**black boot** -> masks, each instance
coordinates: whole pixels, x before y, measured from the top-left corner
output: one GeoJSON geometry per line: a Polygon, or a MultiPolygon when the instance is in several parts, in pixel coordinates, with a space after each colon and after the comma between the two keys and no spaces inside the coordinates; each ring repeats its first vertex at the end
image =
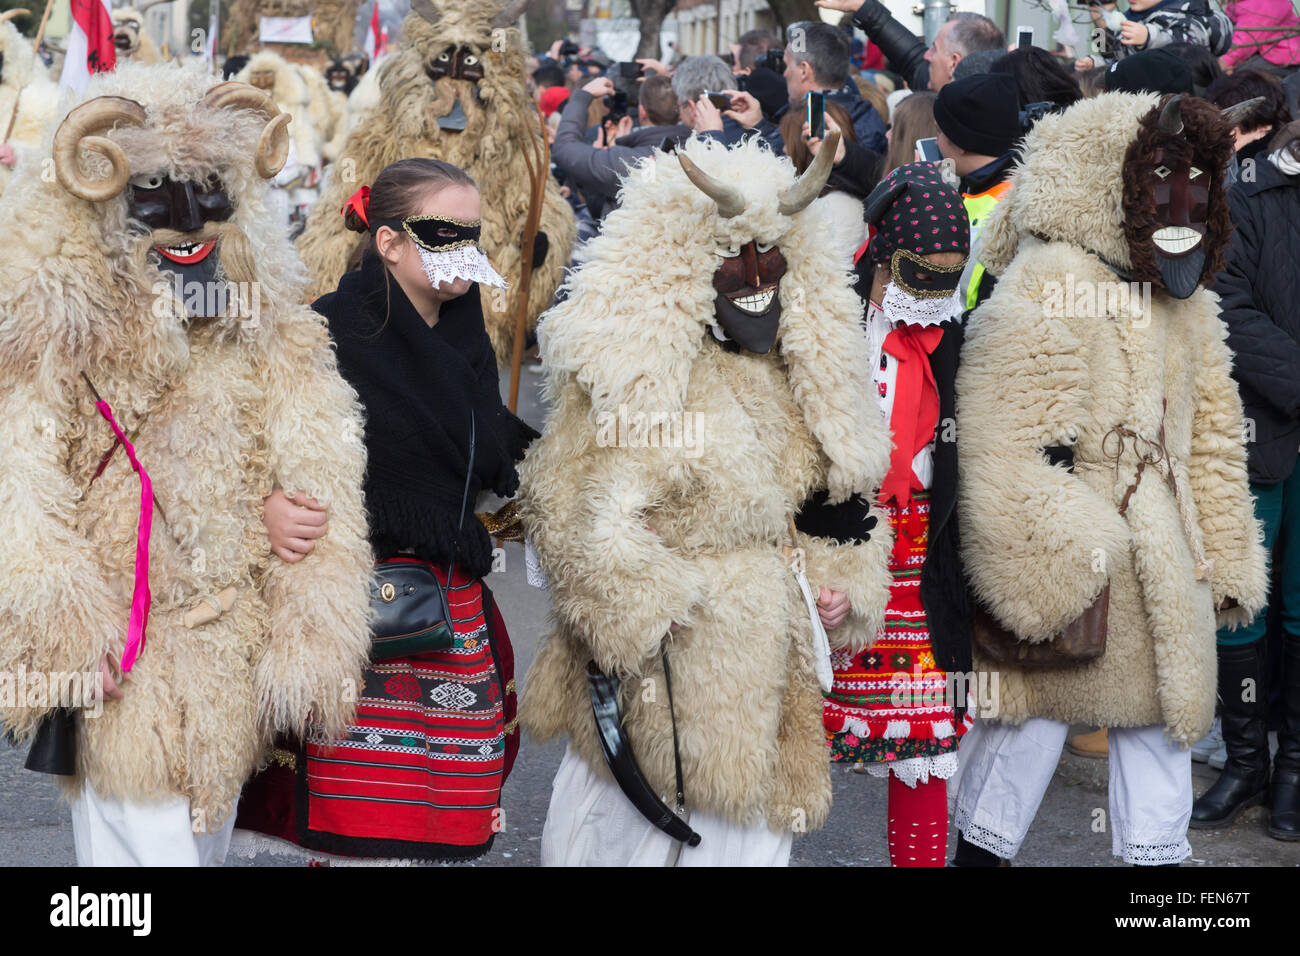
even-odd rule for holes
{"type": "Polygon", "coordinates": [[[951,862],[952,867],[1010,867],[1010,861],[999,857],[992,852],[968,842],[962,833],[958,830],[958,842],[954,858],[951,862]]]}
{"type": "Polygon", "coordinates": [[[1218,682],[1223,736],[1228,754],[1225,766],[1215,784],[1194,803],[1189,826],[1194,829],[1210,829],[1229,825],[1242,810],[1262,804],[1267,797],[1269,778],[1269,756],[1267,726],[1267,691],[1265,683],[1264,641],[1260,640],[1248,645],[1218,645],[1218,682]],[[1243,683],[1248,679],[1254,682],[1253,699],[1243,701],[1243,683]]]}
{"type": "Polygon", "coordinates": [[[1284,651],[1282,708],[1283,718],[1278,733],[1278,749],[1275,756],[1268,833],[1277,839],[1291,841],[1300,840],[1300,637],[1287,634],[1284,651]]]}

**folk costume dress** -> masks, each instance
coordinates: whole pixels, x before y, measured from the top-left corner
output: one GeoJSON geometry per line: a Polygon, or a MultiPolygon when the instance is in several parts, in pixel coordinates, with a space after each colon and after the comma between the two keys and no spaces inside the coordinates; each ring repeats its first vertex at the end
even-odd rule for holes
{"type": "MultiPolygon", "coordinates": [[[[949,688],[948,669],[968,670],[969,634],[962,605],[966,594],[949,522],[955,490],[955,453],[951,441],[935,442],[943,422],[952,420],[953,382],[962,336],[956,287],[961,267],[932,268],[923,257],[934,252],[969,252],[969,226],[959,193],[928,163],[897,168],[866,201],[875,234],[859,253],[857,265],[875,398],[895,442],[889,469],[877,496],[895,537],[889,561],[892,583],[884,624],[872,645],[855,655],[833,652],[834,682],[824,704],[823,724],[833,761],[861,764],[870,775],[889,777],[889,841],[891,861],[898,866],[943,865],[947,830],[945,780],[956,773],[958,740],[971,725],[971,716],[949,688]],[[876,265],[891,262],[891,279],[879,304],[869,299],[876,265]],[[941,534],[937,559],[930,568],[932,514],[937,502],[941,534]],[[928,279],[938,277],[942,290],[918,289],[907,282],[916,269],[928,279]],[[944,641],[936,647],[929,610],[934,605],[944,641]]],[[[856,516],[844,508],[806,507],[799,523],[803,529],[845,541],[871,531],[861,503],[856,516]]]]}
{"type": "MultiPolygon", "coordinates": [[[[320,855],[407,860],[466,860],[486,853],[498,828],[500,791],[517,746],[512,655],[506,630],[483,577],[491,568],[491,540],[472,509],[481,488],[512,496],[519,482],[513,464],[535,432],[501,405],[495,357],[485,331],[477,287],[442,306],[439,321],[431,329],[369,251],[358,271],[345,275],[336,291],[313,304],[329,321],[343,373],[365,404],[368,462],[365,489],[371,540],[377,560],[395,559],[428,564],[447,589],[456,646],[449,650],[375,663],[365,669],[355,722],[344,739],[285,743],[271,754],[269,767],[245,787],[238,826],[320,855]],[[473,417],[473,471],[465,494],[473,417]],[[462,497],[467,498],[464,526],[458,529],[462,497]]],[[[239,833],[235,848],[290,849],[239,833]]]]}

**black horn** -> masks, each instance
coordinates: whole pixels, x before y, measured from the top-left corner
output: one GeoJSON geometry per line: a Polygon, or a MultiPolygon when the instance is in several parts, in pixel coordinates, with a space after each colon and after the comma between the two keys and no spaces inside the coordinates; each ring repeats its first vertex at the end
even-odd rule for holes
{"type": "Polygon", "coordinates": [[[1163,132],[1179,135],[1183,132],[1184,126],[1182,115],[1182,106],[1183,94],[1176,94],[1167,102],[1161,111],[1159,122],[1159,129],[1163,132]]]}

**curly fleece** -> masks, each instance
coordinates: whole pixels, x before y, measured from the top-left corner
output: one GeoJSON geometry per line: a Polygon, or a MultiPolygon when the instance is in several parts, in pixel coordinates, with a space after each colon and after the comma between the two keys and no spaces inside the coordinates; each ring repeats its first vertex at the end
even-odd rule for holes
{"type": "MultiPolygon", "coordinates": [[[[985,261],[1001,277],[991,297],[972,314],[956,385],[960,457],[958,506],[963,560],[978,600],[1024,641],[1050,640],[1111,586],[1106,654],[1083,667],[1036,671],[1000,667],[1000,719],[1016,723],[1034,716],[1113,727],[1163,724],[1170,738],[1186,744],[1202,736],[1213,717],[1216,685],[1215,626],[1244,624],[1263,606],[1266,596],[1265,555],[1247,481],[1242,413],[1216,296],[1204,288],[1182,301],[1153,290],[1148,311],[1132,315],[1119,298],[1116,277],[1099,256],[1125,268],[1130,265],[1123,225],[1123,161],[1156,97],[1109,93],[1041,121],[1030,135],[1013,189],[985,228],[985,261]],[[1132,438],[1116,466],[1117,425],[1154,442],[1163,434],[1173,467],[1173,487],[1157,466],[1148,467],[1122,516],[1120,506],[1138,473],[1132,438]],[[1071,446],[1074,469],[1050,465],[1042,449],[1055,445],[1071,446]],[[1228,597],[1240,606],[1215,613],[1228,597]]],[[[995,668],[976,652],[976,668],[995,668]]]]}
{"type": "MultiPolygon", "coordinates": [[[[251,157],[266,119],[251,111],[214,110],[198,106],[212,79],[177,66],[128,66],[93,79],[85,96],[126,96],[146,108],[146,124],[105,133],[122,147],[134,175],[154,173],[197,182],[215,174],[237,205],[232,221],[248,239],[256,272],[257,317],[184,321],[164,276],[142,254],[151,240],[128,226],[124,195],[95,204],[76,198],[42,175],[55,126],[39,153],[23,159],[0,206],[0,226],[9,240],[0,251],[0,505],[0,670],[93,671],[104,653],[122,654],[132,594],[140,489],[124,455],[118,453],[92,485],[92,476],[114,440],[80,375],[87,373],[134,441],[159,503],[150,544],[151,607],[145,648],[125,683],[123,700],[106,702],[102,716],[81,721],[77,786],[86,778],[105,796],[146,801],[180,793],[214,826],[227,816],[266,743],[278,732],[304,732],[312,721],[335,734],[347,724],[368,650],[370,556],[361,491],[365,457],[357,396],[338,374],[326,326],[302,301],[304,271],[269,215],[251,157]],[[270,555],[261,502],[275,485],[317,497],[330,510],[330,530],[308,558],[291,566],[270,555]],[[182,618],[203,599],[231,585],[238,590],[233,609],[210,623],[189,630],[182,618]]],[[[45,711],[19,703],[0,712],[7,730],[29,738],[45,711]]],[[[103,164],[82,152],[86,175],[103,164]]]]}
{"type": "MultiPolygon", "coordinates": [[[[748,202],[743,214],[725,220],[670,155],[658,153],[633,169],[600,235],[589,243],[564,301],[549,312],[540,328],[552,413],[521,469],[521,514],[553,586],[555,629],[544,638],[524,688],[521,719],[534,737],[568,736],[590,767],[607,774],[594,733],[584,669],[589,660],[624,679],[627,728],[639,763],[658,792],[670,793],[674,760],[659,649],[668,650],[689,804],[738,822],[766,821],[773,829],[821,826],[830,806],[830,782],[807,612],[780,550],[791,517],[810,492],[828,486],[836,500],[855,492],[873,496],[888,464],[889,438],[869,401],[869,374],[848,245],[827,250],[821,240],[831,227],[830,208],[822,199],[792,218],[778,213],[777,195],[795,179],[792,166],[755,141],[732,148],[693,139],[683,149],[703,170],[743,190],[748,202]],[[723,253],[751,240],[778,245],[789,265],[780,287],[782,310],[777,347],[767,356],[728,353],[712,342],[713,274],[723,253]],[[693,447],[640,447],[615,441],[607,428],[623,411],[704,425],[693,447]],[[683,627],[666,638],[672,621],[683,627]]],[[[887,601],[889,534],[839,548],[802,537],[811,585],[847,590],[855,610],[831,641],[856,650],[873,640],[887,601]]]]}

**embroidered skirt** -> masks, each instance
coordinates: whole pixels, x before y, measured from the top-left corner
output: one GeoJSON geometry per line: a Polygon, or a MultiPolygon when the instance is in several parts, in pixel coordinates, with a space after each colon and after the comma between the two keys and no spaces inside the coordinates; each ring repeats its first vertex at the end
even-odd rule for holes
{"type": "Polygon", "coordinates": [[[946,674],[936,664],[920,593],[921,574],[928,549],[929,495],[916,492],[908,509],[899,509],[892,501],[885,506],[897,543],[889,561],[893,581],[884,624],[873,645],[855,656],[833,651],[834,680],[831,693],[826,696],[823,717],[832,760],[864,763],[874,776],[893,774],[910,785],[927,781],[931,775],[946,779],[955,772],[958,739],[971,726],[971,717],[957,721],[946,674]]]}
{"type": "MultiPolygon", "coordinates": [[[[344,737],[325,744],[301,743],[274,751],[270,766],[245,785],[236,825],[313,850],[353,857],[445,860],[474,858],[488,851],[498,825],[500,793],[507,765],[507,696],[513,696],[513,680],[501,678],[501,656],[491,644],[496,638],[509,645],[485,586],[458,569],[447,587],[456,644],[452,649],[367,665],[355,720],[344,737]]],[[[433,566],[440,580],[447,582],[445,568],[433,566]]]]}

